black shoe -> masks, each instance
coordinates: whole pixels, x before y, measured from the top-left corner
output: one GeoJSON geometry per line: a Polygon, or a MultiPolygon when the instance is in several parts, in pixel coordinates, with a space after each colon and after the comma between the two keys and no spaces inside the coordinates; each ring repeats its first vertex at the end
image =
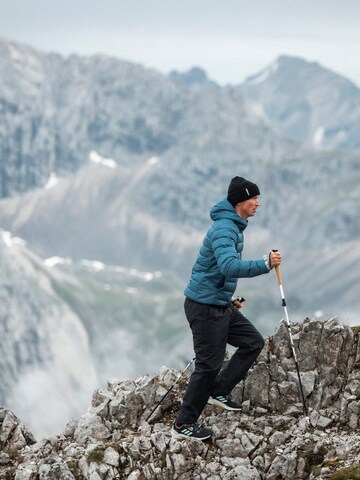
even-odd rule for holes
{"type": "Polygon", "coordinates": [[[210,396],[207,403],[213,405],[217,406],[224,409],[232,411],[241,411],[243,407],[239,404],[231,400],[231,397],[228,395],[219,395],[217,396],[210,396]]]}
{"type": "Polygon", "coordinates": [[[204,440],[208,439],[212,436],[212,432],[210,429],[203,427],[197,423],[191,424],[180,424],[174,423],[173,428],[172,426],[171,434],[173,438],[179,440],[189,438],[193,438],[199,440],[204,440]]]}

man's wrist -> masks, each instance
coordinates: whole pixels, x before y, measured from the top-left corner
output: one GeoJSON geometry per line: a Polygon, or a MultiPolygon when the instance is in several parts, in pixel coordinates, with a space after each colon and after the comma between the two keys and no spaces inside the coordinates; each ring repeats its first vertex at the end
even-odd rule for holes
{"type": "Polygon", "coordinates": [[[271,268],[271,263],[270,254],[268,255],[264,255],[263,258],[266,266],[269,271],[270,271],[272,267],[271,268]]]}

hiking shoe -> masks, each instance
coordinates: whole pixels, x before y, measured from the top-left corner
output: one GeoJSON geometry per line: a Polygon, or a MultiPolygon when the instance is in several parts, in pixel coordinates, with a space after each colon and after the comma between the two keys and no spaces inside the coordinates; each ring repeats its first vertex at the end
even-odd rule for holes
{"type": "Polygon", "coordinates": [[[207,403],[213,405],[217,406],[224,409],[232,411],[241,411],[243,407],[239,404],[231,400],[231,397],[228,395],[219,395],[214,397],[210,396],[207,403]]]}
{"type": "Polygon", "coordinates": [[[191,424],[178,424],[174,423],[171,432],[172,438],[179,440],[189,438],[193,438],[202,441],[208,439],[212,436],[212,432],[210,429],[203,427],[197,423],[191,424]]]}

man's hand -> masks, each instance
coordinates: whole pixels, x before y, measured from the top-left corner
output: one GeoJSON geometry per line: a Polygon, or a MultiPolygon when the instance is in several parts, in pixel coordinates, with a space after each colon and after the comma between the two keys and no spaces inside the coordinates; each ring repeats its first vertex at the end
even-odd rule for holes
{"type": "Polygon", "coordinates": [[[246,300],[242,297],[237,297],[232,299],[232,303],[238,311],[239,310],[242,308],[245,301],[246,300]]]}
{"type": "Polygon", "coordinates": [[[272,268],[276,267],[280,265],[282,259],[281,254],[279,251],[272,251],[271,253],[270,251],[269,257],[270,267],[272,268]]]}

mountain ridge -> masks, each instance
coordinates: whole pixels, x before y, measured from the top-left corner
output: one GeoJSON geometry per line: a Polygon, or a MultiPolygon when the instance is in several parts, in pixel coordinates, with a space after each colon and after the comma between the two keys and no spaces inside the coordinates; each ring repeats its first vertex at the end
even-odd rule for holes
{"type": "Polygon", "coordinates": [[[230,153],[235,146],[239,157],[243,151],[251,151],[253,155],[258,151],[264,158],[299,147],[278,139],[269,118],[265,121],[263,113],[266,109],[248,95],[244,97],[244,90],[241,86],[194,90],[156,71],[125,61],[103,55],[88,57],[73,55],[68,57],[40,52],[35,49],[13,42],[1,41],[1,69],[8,74],[0,85],[0,99],[3,122],[0,130],[3,164],[0,172],[1,196],[5,196],[44,184],[52,172],[62,175],[76,171],[85,161],[90,151],[95,150],[105,156],[116,158],[120,164],[129,164],[171,151],[171,156],[178,156],[181,149],[184,157],[188,156],[189,144],[193,153],[200,150],[207,154],[207,143],[213,149],[225,148],[230,153]]]}
{"type": "Polygon", "coordinates": [[[40,475],[43,480],[58,478],[69,480],[102,478],[139,480],[144,479],[172,480],[180,477],[186,480],[207,478],[233,480],[317,479],[330,480],[336,475],[359,471],[360,445],[358,432],[360,379],[359,330],[340,325],[333,319],[321,322],[306,318],[303,323],[292,325],[295,340],[299,353],[300,370],[309,414],[304,414],[299,397],[299,388],[285,323],[280,323],[274,334],[266,339],[264,349],[244,383],[235,388],[233,396],[243,407],[242,413],[221,411],[211,406],[206,406],[200,420],[213,430],[212,441],[202,442],[191,438],[181,441],[171,438],[170,430],[185,387],[187,374],[180,377],[180,372],[163,366],[155,377],[146,374],[129,381],[108,380],[106,389],[97,389],[93,394],[90,408],[78,419],[70,419],[62,433],[38,441],[11,411],[0,408],[0,445],[2,452],[0,475],[13,475],[16,480],[24,480],[40,475]],[[147,417],[160,402],[151,419],[147,417]],[[164,396],[171,388],[170,395],[164,396]]]}
{"type": "Polygon", "coordinates": [[[335,72],[325,69],[317,62],[308,62],[298,57],[280,56],[277,60],[257,74],[248,78],[243,85],[239,87],[244,95],[259,103],[262,107],[270,122],[280,134],[293,139],[304,142],[316,148],[331,149],[359,150],[358,134],[360,122],[360,89],[354,83],[335,72]]]}
{"type": "MultiPolygon", "coordinates": [[[[209,212],[214,203],[225,195],[232,176],[241,175],[259,184],[261,207],[245,232],[244,258],[260,258],[274,247],[282,251],[284,260],[281,266],[291,317],[296,320],[315,315],[320,318],[345,315],[341,320],[357,323],[359,306],[359,241],[360,157],[351,136],[357,120],[356,115],[350,118],[347,150],[329,149],[324,144],[315,149],[305,142],[286,138],[278,132],[264,106],[264,98],[255,99],[244,94],[241,86],[211,87],[194,83],[188,87],[153,70],[105,56],[88,57],[48,55],[18,44],[0,41],[0,67],[5,74],[0,81],[0,197],[0,226],[14,236],[24,238],[34,268],[21,281],[23,290],[18,289],[19,274],[14,271],[18,263],[1,243],[3,261],[9,274],[0,278],[0,292],[5,300],[1,329],[11,317],[11,329],[0,337],[0,349],[9,352],[3,384],[17,384],[19,370],[10,366],[17,358],[17,348],[26,353],[22,366],[39,363],[38,338],[48,337],[46,317],[33,315],[45,303],[49,290],[42,291],[44,281],[59,304],[54,324],[69,315],[89,337],[94,376],[112,365],[124,377],[142,371],[144,363],[156,369],[167,345],[171,344],[171,361],[176,362],[192,347],[182,306],[183,291],[199,246],[210,221],[209,212]],[[6,349],[20,343],[14,317],[16,311],[21,325],[26,325],[24,308],[32,308],[29,325],[33,327],[18,347],[6,349]],[[131,274],[132,269],[144,272],[162,272],[148,283],[131,274]],[[69,262],[52,268],[43,262],[50,257],[69,257],[69,262]],[[89,265],[102,265],[101,270],[90,270],[89,265]],[[144,357],[136,358],[135,351],[144,351],[144,357]],[[36,288],[41,302],[36,305],[36,288]],[[18,297],[13,293],[19,290],[24,294],[18,297]]],[[[240,279],[237,292],[246,298],[245,312],[262,332],[269,333],[282,314],[276,277],[271,273],[255,280],[240,279]]],[[[322,109],[313,110],[307,96],[315,77],[309,75],[304,82],[305,124],[318,127],[320,123],[310,123],[322,109]]],[[[291,84],[280,77],[285,105],[298,119],[290,92],[298,89],[297,75],[291,84]]],[[[332,92],[331,75],[322,70],[323,91],[332,92]]],[[[256,85],[274,91],[273,79],[268,76],[256,85]]]]}

